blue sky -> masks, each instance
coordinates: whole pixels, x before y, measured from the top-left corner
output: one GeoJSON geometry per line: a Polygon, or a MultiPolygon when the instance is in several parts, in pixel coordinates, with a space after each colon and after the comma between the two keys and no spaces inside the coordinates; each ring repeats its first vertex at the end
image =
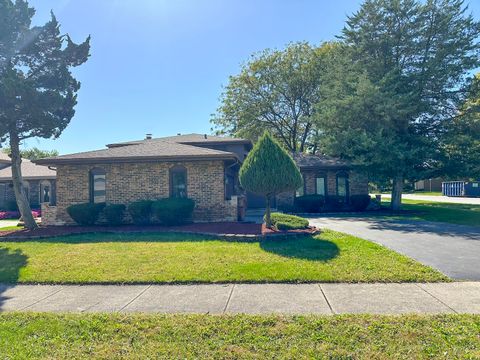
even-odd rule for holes
{"type": "MultiPolygon", "coordinates": [[[[237,74],[241,63],[246,61],[252,53],[268,48],[281,48],[290,42],[305,41],[316,44],[333,39],[342,29],[346,16],[358,10],[361,0],[120,0],[30,0],[30,5],[37,9],[34,24],[42,24],[49,19],[49,11],[53,10],[62,27],[62,33],[69,33],[77,43],[91,34],[91,57],[87,63],[73,71],[82,84],[75,117],[58,140],[30,139],[24,146],[59,150],[61,154],[101,148],[108,143],[144,138],[145,133],[153,133],[155,137],[194,132],[210,133],[210,115],[216,110],[223,85],[227,84],[229,75],[237,74]]],[[[470,0],[470,9],[476,18],[480,18],[480,0],[470,0]]]]}

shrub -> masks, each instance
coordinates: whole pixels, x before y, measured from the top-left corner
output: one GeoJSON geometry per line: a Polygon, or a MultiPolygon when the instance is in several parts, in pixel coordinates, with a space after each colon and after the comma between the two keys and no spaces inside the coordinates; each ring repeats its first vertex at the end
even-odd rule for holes
{"type": "Polygon", "coordinates": [[[67,208],[67,212],[70,216],[77,224],[82,225],[94,225],[98,219],[101,212],[105,206],[105,203],[84,203],[72,205],[67,208]]]}
{"type": "Polygon", "coordinates": [[[152,208],[153,200],[140,200],[132,203],[128,206],[128,211],[131,217],[134,224],[139,225],[147,225],[151,223],[152,208]]]}
{"type": "Polygon", "coordinates": [[[341,196],[331,195],[332,196],[327,196],[326,200],[326,204],[329,210],[334,211],[340,211],[345,209],[345,198],[341,196]]]}
{"type": "Polygon", "coordinates": [[[281,213],[272,213],[271,216],[272,224],[279,230],[284,230],[303,229],[308,228],[309,224],[308,220],[298,216],[285,214],[281,213]]]}
{"type": "MultiPolygon", "coordinates": [[[[0,220],[9,219],[19,219],[21,216],[20,212],[18,211],[0,211],[0,220]]],[[[41,211],[39,210],[32,210],[32,215],[34,218],[38,218],[41,217],[41,211]]]]}
{"type": "Polygon", "coordinates": [[[185,223],[191,221],[195,204],[194,200],[186,198],[165,198],[154,202],[152,206],[152,212],[155,217],[165,225],[177,225],[185,223]]]}
{"type": "Polygon", "coordinates": [[[352,207],[355,211],[363,211],[367,208],[370,203],[371,199],[370,195],[366,194],[361,194],[363,195],[352,195],[350,198],[350,203],[352,207]]]}
{"type": "Polygon", "coordinates": [[[306,195],[295,198],[295,206],[298,211],[302,212],[313,213],[320,212],[325,204],[325,197],[321,195],[306,195]]]}
{"type": "Polygon", "coordinates": [[[104,212],[106,220],[109,225],[116,226],[121,225],[123,222],[126,206],[122,204],[110,204],[105,207],[104,212]]]}
{"type": "Polygon", "coordinates": [[[14,200],[9,200],[5,202],[5,210],[14,212],[19,210],[17,202],[14,200]]]}

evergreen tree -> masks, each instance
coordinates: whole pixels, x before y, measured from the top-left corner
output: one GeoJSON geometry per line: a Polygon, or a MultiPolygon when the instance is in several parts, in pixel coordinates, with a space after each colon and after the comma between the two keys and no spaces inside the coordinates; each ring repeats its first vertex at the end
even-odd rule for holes
{"type": "Polygon", "coordinates": [[[459,104],[464,100],[469,80],[468,73],[480,65],[478,37],[480,33],[480,24],[468,15],[461,0],[429,0],[422,2],[415,0],[366,0],[358,12],[349,18],[341,36],[344,45],[343,51],[330,61],[326,89],[328,93],[317,107],[318,121],[323,149],[330,154],[347,158],[380,178],[387,178],[393,180],[392,208],[397,211],[400,207],[404,181],[421,177],[422,173],[438,166],[438,155],[441,150],[440,139],[457,111],[459,104]]]}
{"type": "Polygon", "coordinates": [[[281,193],[287,191],[293,191],[301,186],[302,182],[302,178],[299,170],[293,159],[269,133],[265,132],[260,138],[248,155],[241,167],[239,175],[241,185],[247,190],[266,197],[266,206],[265,221],[267,227],[271,227],[271,201],[275,194],[281,193]]]}
{"type": "Polygon", "coordinates": [[[69,123],[73,116],[76,103],[76,94],[81,84],[72,76],[70,69],[87,61],[89,54],[89,37],[82,44],[75,44],[68,35],[60,34],[59,24],[52,12],[51,20],[44,25],[31,27],[31,20],[35,12],[25,0],[0,0],[0,143],[8,140],[11,151],[13,184],[18,206],[26,227],[32,229],[36,227],[22,184],[20,145],[22,140],[33,137],[57,138],[69,123]]]}

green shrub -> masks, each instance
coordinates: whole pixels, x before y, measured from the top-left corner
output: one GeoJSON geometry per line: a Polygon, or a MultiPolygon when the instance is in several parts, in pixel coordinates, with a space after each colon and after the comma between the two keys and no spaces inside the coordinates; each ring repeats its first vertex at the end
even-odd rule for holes
{"type": "Polygon", "coordinates": [[[191,221],[195,204],[194,200],[186,198],[165,198],[154,202],[152,205],[152,212],[156,219],[165,225],[177,225],[186,223],[191,221]]]}
{"type": "Polygon", "coordinates": [[[308,228],[309,224],[308,220],[298,216],[285,214],[281,213],[272,213],[271,216],[272,224],[279,230],[286,230],[303,229],[308,228]]]}
{"type": "Polygon", "coordinates": [[[325,197],[321,195],[303,195],[305,196],[295,197],[295,207],[299,212],[314,213],[320,212],[323,208],[325,204],[325,197]]]}
{"type": "Polygon", "coordinates": [[[345,197],[335,195],[331,195],[326,197],[326,203],[328,210],[333,211],[339,211],[346,210],[346,208],[345,197]]]}
{"type": "Polygon", "coordinates": [[[126,206],[122,204],[110,204],[105,207],[104,212],[106,220],[109,225],[116,226],[121,225],[123,222],[126,206]]]}
{"type": "Polygon", "coordinates": [[[4,206],[6,211],[18,211],[18,205],[16,201],[14,200],[10,200],[6,201],[4,206]]]}
{"type": "Polygon", "coordinates": [[[101,212],[105,206],[105,203],[84,203],[72,205],[67,208],[67,212],[70,216],[77,224],[86,226],[93,225],[96,223],[101,212]]]}
{"type": "Polygon", "coordinates": [[[367,208],[370,203],[371,199],[370,195],[366,194],[361,194],[363,195],[352,195],[350,198],[350,203],[354,211],[363,211],[367,208]]]}
{"type": "Polygon", "coordinates": [[[132,203],[128,205],[128,212],[130,215],[134,224],[139,225],[147,225],[151,223],[152,208],[153,200],[139,200],[132,203]]]}

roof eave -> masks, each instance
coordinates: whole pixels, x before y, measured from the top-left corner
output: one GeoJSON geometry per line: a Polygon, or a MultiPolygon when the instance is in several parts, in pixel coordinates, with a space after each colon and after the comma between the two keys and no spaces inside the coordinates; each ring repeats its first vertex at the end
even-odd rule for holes
{"type": "Polygon", "coordinates": [[[239,160],[237,156],[233,153],[229,155],[220,154],[216,155],[170,156],[163,156],[143,157],[145,156],[127,157],[91,158],[65,159],[37,159],[34,163],[38,165],[43,165],[52,166],[66,164],[99,164],[114,163],[145,162],[170,162],[193,161],[223,160],[239,160]]]}

